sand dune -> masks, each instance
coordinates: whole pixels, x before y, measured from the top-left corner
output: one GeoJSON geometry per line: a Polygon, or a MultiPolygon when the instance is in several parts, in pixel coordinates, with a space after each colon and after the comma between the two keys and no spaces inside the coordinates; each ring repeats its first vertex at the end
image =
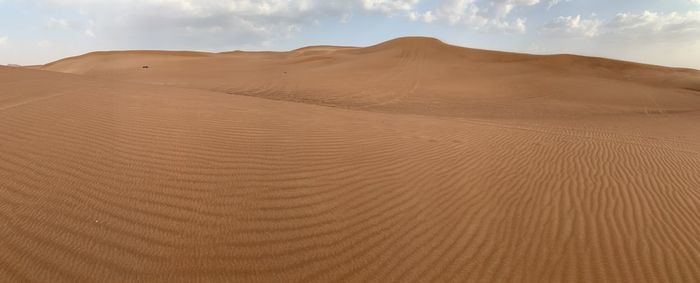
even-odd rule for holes
{"type": "Polygon", "coordinates": [[[558,119],[573,116],[624,114],[647,112],[681,112],[694,111],[700,107],[697,97],[700,87],[700,72],[693,70],[674,69],[603,59],[568,55],[538,56],[469,49],[448,45],[437,40],[426,38],[402,38],[365,48],[314,47],[287,52],[271,52],[214,54],[198,57],[184,57],[176,53],[134,52],[94,53],[49,64],[43,69],[137,82],[202,89],[283,100],[347,108],[459,117],[510,118],[551,118],[558,119]],[[142,65],[153,66],[148,70],[139,70],[142,65]]]}
{"type": "Polygon", "coordinates": [[[318,46],[283,52],[194,53],[141,51],[92,53],[47,64],[39,70],[0,67],[0,224],[0,281],[99,282],[693,282],[700,278],[700,96],[700,72],[571,55],[537,56],[461,48],[426,38],[404,38],[365,48],[318,46]]]}

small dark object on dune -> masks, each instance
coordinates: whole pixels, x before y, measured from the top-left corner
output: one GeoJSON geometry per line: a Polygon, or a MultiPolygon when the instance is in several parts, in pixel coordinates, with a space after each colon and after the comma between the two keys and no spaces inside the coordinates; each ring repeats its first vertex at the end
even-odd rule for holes
{"type": "Polygon", "coordinates": [[[151,68],[147,65],[142,66],[143,69],[146,69],[151,68]]]}

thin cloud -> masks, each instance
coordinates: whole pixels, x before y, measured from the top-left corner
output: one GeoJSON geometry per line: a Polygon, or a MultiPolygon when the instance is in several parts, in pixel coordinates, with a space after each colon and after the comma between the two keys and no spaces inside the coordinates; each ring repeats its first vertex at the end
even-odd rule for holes
{"type": "Polygon", "coordinates": [[[152,44],[158,47],[185,48],[212,48],[243,45],[256,45],[278,39],[286,39],[302,31],[304,26],[324,21],[346,22],[352,19],[352,14],[384,14],[407,13],[413,9],[419,0],[365,0],[349,1],[333,0],[329,1],[315,0],[263,0],[259,1],[247,0],[209,0],[195,1],[173,0],[93,0],[33,0],[45,7],[69,7],[78,10],[90,23],[74,23],[64,19],[51,18],[48,25],[55,28],[69,28],[73,26],[79,26],[85,36],[94,37],[99,34],[110,34],[105,40],[111,40],[113,44],[152,44]]]}
{"type": "Polygon", "coordinates": [[[587,19],[580,15],[574,16],[560,16],[551,20],[542,28],[541,32],[549,36],[580,37],[603,37],[607,39],[624,40],[628,41],[637,39],[647,41],[672,41],[676,42],[688,40],[694,41],[700,39],[700,11],[689,11],[685,13],[664,13],[648,11],[644,11],[640,13],[619,13],[613,17],[604,21],[593,16],[587,19]]]}
{"type": "Polygon", "coordinates": [[[531,6],[541,3],[539,0],[497,0],[487,1],[465,0],[441,0],[434,8],[421,12],[414,11],[408,16],[413,20],[428,23],[438,22],[454,26],[462,26],[473,30],[494,32],[517,33],[525,33],[527,29],[526,18],[519,17],[513,18],[510,17],[513,11],[520,7],[531,6]]]}
{"type": "Polygon", "coordinates": [[[596,37],[599,33],[599,28],[603,22],[597,19],[583,19],[581,15],[575,16],[560,16],[553,19],[543,27],[542,32],[547,35],[553,36],[576,37],[596,37]]]}

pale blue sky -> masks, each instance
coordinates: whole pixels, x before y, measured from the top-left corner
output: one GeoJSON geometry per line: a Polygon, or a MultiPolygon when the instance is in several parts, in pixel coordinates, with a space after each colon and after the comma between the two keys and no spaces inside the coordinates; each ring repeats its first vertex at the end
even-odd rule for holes
{"type": "Polygon", "coordinates": [[[420,35],[436,37],[449,43],[470,47],[541,54],[556,53],[572,53],[616,58],[663,65],[700,68],[700,0],[345,0],[125,0],[0,0],[0,64],[39,64],[96,50],[150,49],[221,51],[241,49],[248,50],[287,50],[309,45],[325,44],[365,46],[401,36],[420,35]]]}

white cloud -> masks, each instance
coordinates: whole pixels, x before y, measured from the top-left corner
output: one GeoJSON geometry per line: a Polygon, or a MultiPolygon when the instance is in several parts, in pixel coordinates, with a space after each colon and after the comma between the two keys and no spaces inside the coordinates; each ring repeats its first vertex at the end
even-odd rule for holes
{"type": "Polygon", "coordinates": [[[497,17],[504,17],[511,13],[512,10],[518,6],[531,6],[539,3],[541,0],[492,0],[489,4],[495,8],[495,12],[497,17]]]}
{"type": "Polygon", "coordinates": [[[413,11],[409,13],[409,18],[414,21],[419,21],[427,23],[431,23],[436,20],[436,18],[433,14],[432,11],[427,11],[422,13],[414,11],[413,11]]]}
{"type": "Polygon", "coordinates": [[[7,45],[7,44],[9,40],[9,38],[5,36],[0,36],[0,46],[7,45]]]}
{"type": "Polygon", "coordinates": [[[86,36],[90,37],[94,37],[96,36],[93,30],[91,29],[87,29],[82,33],[86,36]]]}
{"type": "Polygon", "coordinates": [[[56,18],[50,17],[46,25],[50,28],[55,28],[68,29],[70,26],[69,21],[65,19],[60,18],[56,18]]]}
{"type": "Polygon", "coordinates": [[[80,32],[84,35],[88,37],[95,37],[94,26],[94,21],[90,20],[84,23],[76,21],[71,21],[66,19],[60,18],[55,18],[51,17],[47,22],[47,27],[54,29],[71,30],[80,32]]]}
{"type": "Polygon", "coordinates": [[[606,28],[609,33],[619,36],[628,38],[630,37],[644,39],[652,38],[663,39],[686,40],[696,40],[700,38],[700,11],[689,11],[685,13],[662,13],[646,11],[637,14],[631,13],[622,13],[618,14],[606,24],[606,28]]]}
{"type": "Polygon", "coordinates": [[[464,26],[474,30],[487,31],[497,31],[511,33],[523,33],[527,30],[526,23],[526,19],[519,17],[513,19],[509,17],[516,8],[524,6],[532,6],[540,3],[540,0],[490,0],[486,1],[468,0],[442,0],[436,7],[424,12],[412,12],[409,17],[413,20],[427,22],[442,22],[451,25],[460,26],[464,26]]]}
{"type": "Polygon", "coordinates": [[[414,6],[418,3],[418,0],[362,0],[362,5],[364,9],[372,11],[380,11],[386,13],[391,13],[399,11],[408,11],[413,10],[414,6]]]}
{"type": "MultiPolygon", "coordinates": [[[[563,2],[569,2],[572,0],[548,0],[547,3],[547,8],[548,10],[557,5],[563,2]]],[[[699,1],[700,1],[700,0],[696,0],[699,1]]]]}
{"type": "Polygon", "coordinates": [[[49,19],[49,27],[79,30],[84,36],[93,37],[102,34],[109,34],[109,37],[100,37],[100,41],[110,41],[107,45],[124,44],[129,43],[128,48],[139,48],[134,44],[141,44],[150,48],[198,48],[203,49],[236,47],[241,46],[263,46],[277,40],[285,39],[300,32],[305,25],[317,25],[325,21],[346,22],[351,20],[354,14],[398,14],[407,16],[420,0],[215,0],[29,0],[51,10],[63,8],[79,12],[83,22],[54,18],[49,19]],[[93,22],[84,22],[88,18],[93,22]]]}
{"type": "Polygon", "coordinates": [[[561,0],[549,0],[547,5],[549,10],[551,8],[554,6],[558,5],[560,1],[561,0]]]}
{"type": "Polygon", "coordinates": [[[87,26],[83,32],[84,35],[90,37],[94,37],[96,36],[94,30],[94,25],[95,25],[94,21],[90,20],[87,24],[87,26]]]}
{"type": "Polygon", "coordinates": [[[639,13],[620,13],[610,19],[604,21],[597,19],[595,15],[586,20],[581,15],[554,18],[542,28],[542,32],[548,35],[576,37],[604,37],[610,40],[626,40],[637,39],[647,41],[673,41],[696,40],[700,39],[700,11],[691,11],[684,13],[662,13],[646,11],[639,13]]]}
{"type": "Polygon", "coordinates": [[[584,19],[579,15],[574,17],[570,16],[565,17],[561,16],[553,19],[543,27],[543,34],[559,36],[582,37],[594,37],[598,35],[599,26],[601,25],[601,21],[597,19],[584,19]]]}

